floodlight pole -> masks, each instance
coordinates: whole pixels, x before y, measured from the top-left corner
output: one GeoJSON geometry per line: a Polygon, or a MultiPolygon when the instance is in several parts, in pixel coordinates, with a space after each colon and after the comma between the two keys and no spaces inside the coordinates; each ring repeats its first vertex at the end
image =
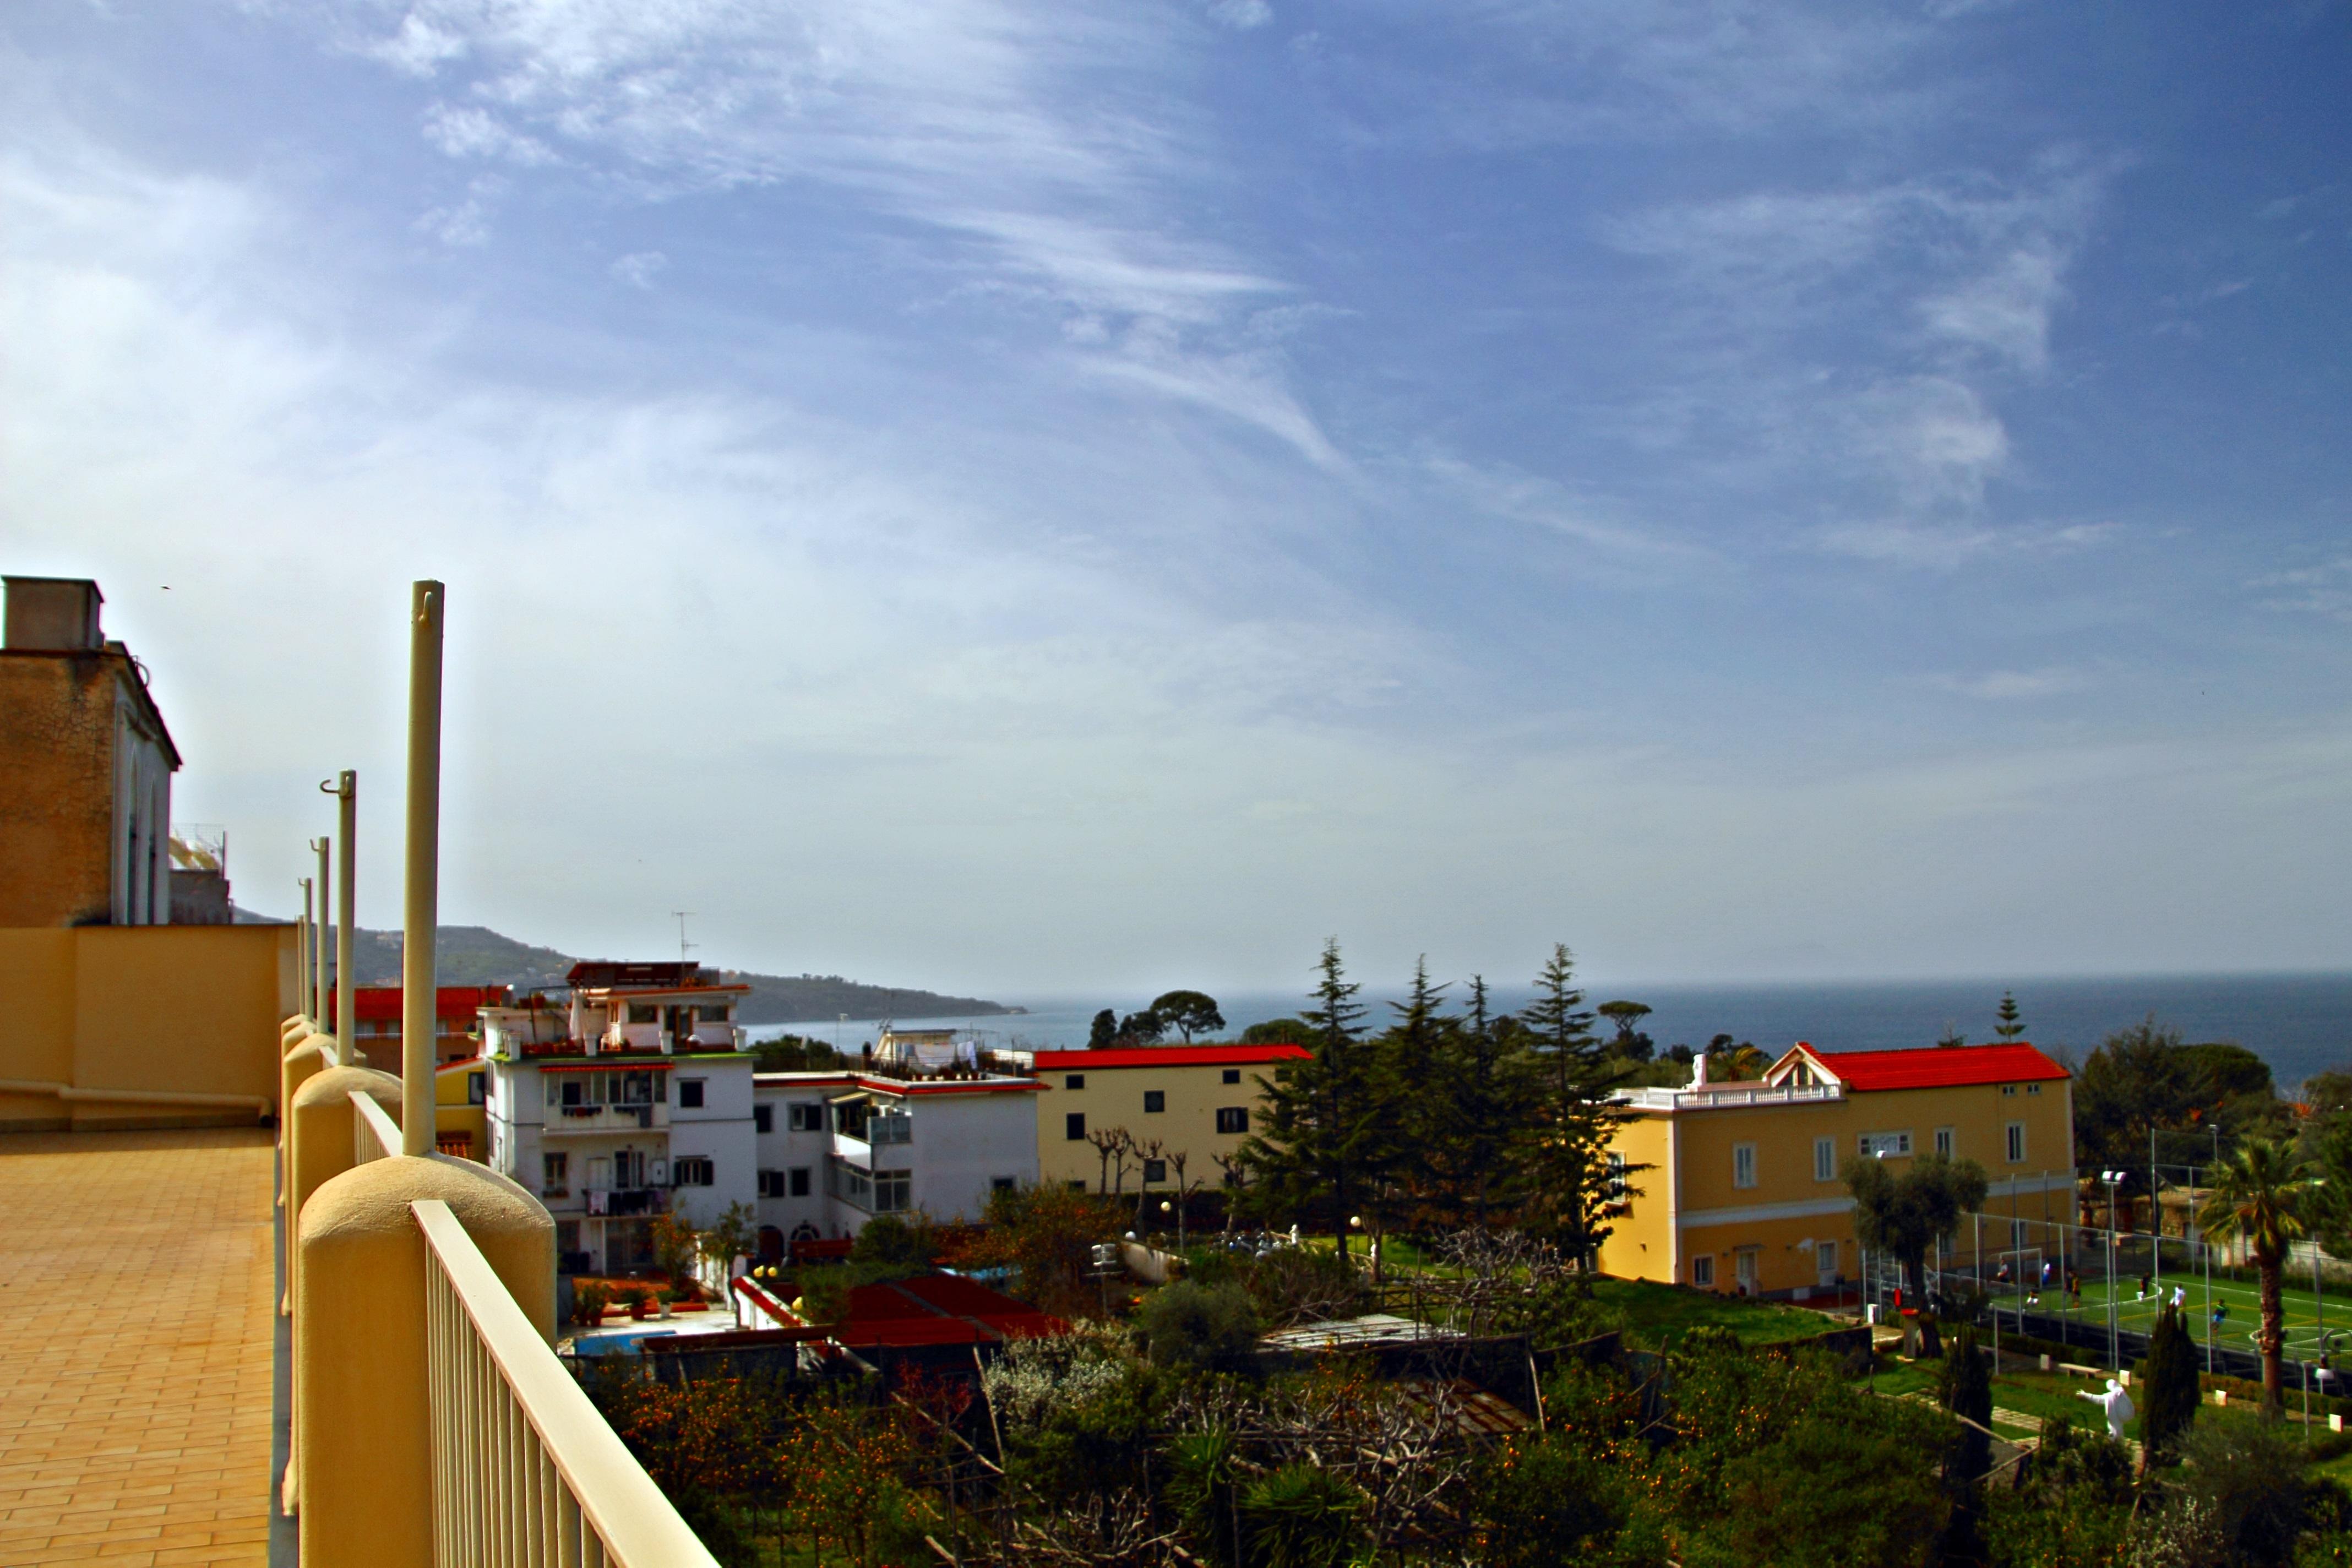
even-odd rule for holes
{"type": "Polygon", "coordinates": [[[2162,1227],[2160,1200],[2158,1194],[2159,1173],[2157,1160],[2157,1136],[2152,1121],[2149,1131],[2150,1155],[2149,1165],[2150,1182],[2152,1274],[2156,1294],[2161,1297],[2161,1240],[2162,1227]]]}
{"type": "Polygon", "coordinates": [[[445,587],[436,581],[418,581],[413,584],[403,952],[403,1154],[415,1158],[431,1154],[436,1147],[435,1072],[436,1065],[438,806],[445,587]]]}

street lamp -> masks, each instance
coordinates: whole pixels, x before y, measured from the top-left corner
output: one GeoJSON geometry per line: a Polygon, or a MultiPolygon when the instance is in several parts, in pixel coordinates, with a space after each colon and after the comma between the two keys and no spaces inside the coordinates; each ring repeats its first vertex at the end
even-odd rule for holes
{"type": "Polygon", "coordinates": [[[2101,1181],[2108,1189],[2106,1247],[2108,1269],[2107,1294],[2107,1313],[2110,1322],[2110,1365],[2120,1366],[2116,1289],[2116,1218],[2118,1190],[2127,1174],[2118,1169],[2101,1172],[2101,1181]]]}

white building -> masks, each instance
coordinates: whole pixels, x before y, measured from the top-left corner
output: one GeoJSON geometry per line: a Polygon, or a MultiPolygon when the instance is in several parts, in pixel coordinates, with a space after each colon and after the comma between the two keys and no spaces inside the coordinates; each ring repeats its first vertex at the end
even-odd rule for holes
{"type": "Polygon", "coordinates": [[[853,1237],[872,1215],[919,1211],[938,1221],[980,1220],[992,1191],[1036,1182],[1035,1079],[992,1074],[893,1077],[858,1072],[758,1074],[753,1103],[757,1129],[759,1210],[763,1256],[779,1257],[791,1240],[853,1237]]]}
{"type": "Polygon", "coordinates": [[[697,966],[678,964],[576,964],[569,1012],[530,1006],[482,1008],[487,1163],[541,1195],[557,1223],[559,1250],[570,1270],[620,1272],[652,1263],[648,1219],[673,1211],[698,1228],[712,1225],[732,1202],[752,1203],[757,1192],[751,1058],[731,1012],[744,987],[707,984],[697,966]]]}

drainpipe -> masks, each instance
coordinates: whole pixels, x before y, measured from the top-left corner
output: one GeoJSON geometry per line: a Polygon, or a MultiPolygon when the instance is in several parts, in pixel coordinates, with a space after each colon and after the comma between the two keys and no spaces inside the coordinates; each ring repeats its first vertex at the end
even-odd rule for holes
{"type": "Polygon", "coordinates": [[[436,963],[438,809],[445,585],[428,579],[413,584],[403,963],[403,1154],[426,1156],[435,1150],[435,1054],[436,1040],[436,963]]]}
{"type": "MultiPolygon", "coordinates": [[[[330,914],[331,868],[330,861],[331,839],[323,837],[310,842],[318,858],[317,879],[319,931],[313,946],[316,1016],[322,1030],[327,1028],[331,994],[328,974],[326,929],[331,918],[330,914]]],[[[336,1063],[341,1064],[346,1059],[339,1048],[334,1051],[336,1063]]],[[[338,1027],[348,1026],[348,1020],[341,1020],[338,1027]]]]}

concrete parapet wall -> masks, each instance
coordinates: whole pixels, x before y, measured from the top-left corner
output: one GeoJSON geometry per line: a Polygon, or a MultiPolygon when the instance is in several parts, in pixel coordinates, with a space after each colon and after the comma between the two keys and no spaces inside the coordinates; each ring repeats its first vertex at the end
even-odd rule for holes
{"type": "Polygon", "coordinates": [[[0,1057],[1,1131],[105,1130],[253,1122],[260,1106],[277,1107],[280,1089],[279,1024],[296,1008],[295,927],[250,926],[0,928],[0,1057]]]}

